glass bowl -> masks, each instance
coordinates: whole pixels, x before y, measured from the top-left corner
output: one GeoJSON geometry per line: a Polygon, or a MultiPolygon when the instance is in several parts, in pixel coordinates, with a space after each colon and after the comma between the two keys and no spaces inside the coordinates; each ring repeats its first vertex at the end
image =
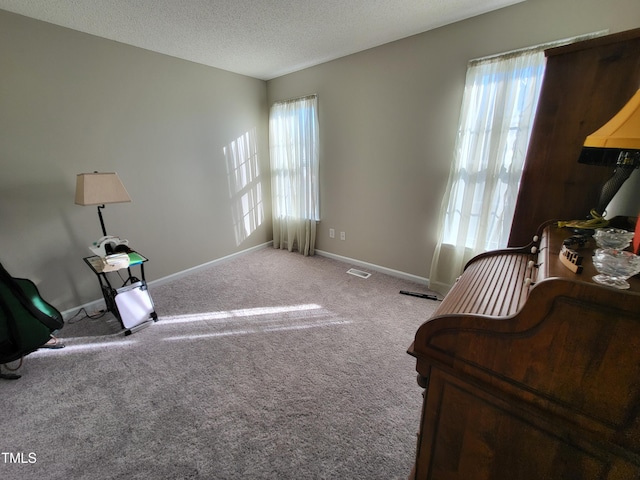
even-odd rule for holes
{"type": "Polygon", "coordinates": [[[614,228],[598,228],[593,236],[598,247],[605,249],[616,249],[623,250],[629,246],[634,236],[634,232],[628,232],[630,231],[614,228]]]}
{"type": "Polygon", "coordinates": [[[600,248],[595,251],[593,257],[593,265],[600,274],[593,277],[594,281],[601,284],[620,289],[628,289],[631,285],[626,281],[630,277],[640,273],[640,256],[634,254],[630,252],[612,248],[604,249],[600,248]]]}

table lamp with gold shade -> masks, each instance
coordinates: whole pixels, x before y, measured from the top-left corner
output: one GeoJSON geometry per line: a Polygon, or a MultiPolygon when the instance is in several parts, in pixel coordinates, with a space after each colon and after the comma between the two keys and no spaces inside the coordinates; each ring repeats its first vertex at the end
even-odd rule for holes
{"type": "Polygon", "coordinates": [[[589,219],[584,221],[558,222],[563,226],[568,226],[578,228],[596,228],[608,226],[608,222],[605,218],[606,208],[624,183],[640,165],[640,88],[619,112],[600,128],[586,137],[578,162],[585,164],[614,167],[614,173],[602,188],[597,205],[591,210],[589,219]]]}

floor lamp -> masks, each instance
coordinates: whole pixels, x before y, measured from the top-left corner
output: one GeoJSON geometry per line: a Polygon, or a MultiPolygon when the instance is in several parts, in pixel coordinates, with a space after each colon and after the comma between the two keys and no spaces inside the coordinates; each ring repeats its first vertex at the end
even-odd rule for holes
{"type": "Polygon", "coordinates": [[[97,205],[99,219],[102,230],[103,236],[107,236],[106,230],[101,210],[104,209],[106,204],[131,202],[131,199],[120,179],[116,173],[103,173],[96,172],[92,173],[77,174],[76,184],[75,205],[92,206],[97,205]]]}

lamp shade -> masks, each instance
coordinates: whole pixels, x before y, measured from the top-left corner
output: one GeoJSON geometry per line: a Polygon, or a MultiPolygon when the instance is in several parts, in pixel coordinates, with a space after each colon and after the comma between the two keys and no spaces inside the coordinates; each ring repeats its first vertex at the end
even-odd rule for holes
{"type": "Polygon", "coordinates": [[[76,185],[75,204],[87,206],[92,205],[101,205],[106,204],[131,202],[131,199],[120,179],[116,173],[85,173],[77,175],[76,185]]]}
{"type": "Polygon", "coordinates": [[[586,137],[578,162],[586,164],[615,166],[618,161],[620,152],[640,151],[640,89],[635,94],[621,110],[602,127],[586,137]]]}
{"type": "Polygon", "coordinates": [[[621,150],[640,150],[640,88],[629,101],[618,113],[599,129],[587,137],[584,143],[584,147],[603,148],[609,148],[621,150]]]}

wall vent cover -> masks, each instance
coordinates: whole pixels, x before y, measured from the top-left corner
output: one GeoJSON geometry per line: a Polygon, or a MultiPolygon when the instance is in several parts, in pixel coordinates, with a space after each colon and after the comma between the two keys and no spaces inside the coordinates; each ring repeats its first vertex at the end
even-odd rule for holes
{"type": "Polygon", "coordinates": [[[362,278],[366,279],[370,277],[371,273],[366,272],[356,269],[352,268],[347,271],[348,275],[349,274],[362,278]]]}

